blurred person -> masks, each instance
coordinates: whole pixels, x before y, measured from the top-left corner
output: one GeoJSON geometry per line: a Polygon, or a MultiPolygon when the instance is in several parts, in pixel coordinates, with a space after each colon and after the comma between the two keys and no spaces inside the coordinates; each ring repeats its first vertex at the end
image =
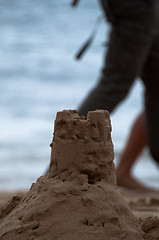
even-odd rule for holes
{"type": "Polygon", "coordinates": [[[130,134],[128,137],[128,141],[127,141],[124,149],[119,160],[118,166],[116,171],[117,181],[118,186],[120,186],[127,187],[132,189],[136,188],[141,189],[145,189],[145,187],[131,176],[131,170],[135,162],[141,153],[143,149],[147,146],[147,138],[146,134],[145,117],[145,113],[143,112],[139,114],[135,120],[131,129],[130,134]]]}
{"type": "Polygon", "coordinates": [[[144,84],[145,88],[145,112],[140,115],[132,131],[125,150],[120,161],[117,171],[117,180],[119,185],[123,185],[123,181],[127,181],[127,187],[132,188],[144,188],[141,184],[131,177],[130,172],[132,166],[137,156],[144,146],[147,139],[151,154],[157,163],[159,163],[159,109],[159,35],[159,23],[158,19],[159,15],[159,0],[100,0],[102,8],[108,21],[111,23],[112,28],[110,33],[108,49],[105,56],[104,67],[100,78],[96,85],[80,106],[78,110],[80,115],[86,115],[89,111],[97,109],[106,109],[111,113],[115,108],[127,95],[136,77],[140,77],[144,84]],[[134,155],[130,156],[132,153],[130,149],[134,151],[134,155]],[[124,174],[128,177],[124,179],[124,174]],[[125,168],[125,172],[121,171],[125,168]]]}

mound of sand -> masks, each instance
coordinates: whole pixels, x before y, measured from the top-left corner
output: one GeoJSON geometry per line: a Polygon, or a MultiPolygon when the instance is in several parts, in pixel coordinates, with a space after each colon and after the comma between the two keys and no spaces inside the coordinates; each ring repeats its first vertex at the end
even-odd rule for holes
{"type": "MultiPolygon", "coordinates": [[[[50,170],[48,174],[39,178],[35,184],[32,184],[31,189],[23,197],[17,196],[13,197],[10,201],[0,209],[0,240],[5,240],[14,239],[18,240],[22,239],[31,240],[35,239],[42,240],[112,240],[119,240],[123,239],[130,240],[143,240],[144,232],[150,230],[153,224],[146,225],[146,222],[138,222],[117,190],[115,178],[115,170],[113,160],[114,156],[113,151],[113,145],[111,139],[111,126],[108,112],[99,110],[88,113],[87,117],[79,117],[76,111],[66,111],[58,112],[56,117],[53,141],[51,145],[52,149],[51,158],[50,170]]],[[[158,219],[153,222],[157,228],[158,219]]],[[[158,238],[151,238],[157,240],[158,238]]]]}

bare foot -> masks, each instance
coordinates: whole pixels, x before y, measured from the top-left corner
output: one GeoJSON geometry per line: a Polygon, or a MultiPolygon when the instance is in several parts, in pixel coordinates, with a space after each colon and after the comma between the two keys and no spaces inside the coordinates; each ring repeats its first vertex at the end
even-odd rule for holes
{"type": "Polygon", "coordinates": [[[132,190],[132,189],[141,191],[146,192],[151,192],[156,190],[145,186],[130,175],[126,175],[120,176],[117,174],[117,184],[120,188],[121,187],[127,188],[132,190]]]}

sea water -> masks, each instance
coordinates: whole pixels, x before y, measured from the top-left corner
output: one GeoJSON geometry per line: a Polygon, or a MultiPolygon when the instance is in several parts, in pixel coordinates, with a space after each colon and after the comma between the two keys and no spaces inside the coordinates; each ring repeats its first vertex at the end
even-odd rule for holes
{"type": "MultiPolygon", "coordinates": [[[[23,189],[28,189],[32,183],[41,175],[45,173],[49,165],[50,159],[50,149],[49,145],[52,140],[53,129],[56,112],[65,109],[77,109],[83,99],[95,84],[100,74],[109,34],[110,26],[103,20],[99,27],[97,35],[91,47],[81,61],[76,61],[74,57],[81,44],[87,39],[91,32],[97,18],[102,13],[97,0],[81,0],[79,6],[74,9],[70,6],[71,0],[30,0],[0,0],[0,7],[1,11],[0,18],[0,190],[23,189]]],[[[115,153],[115,162],[117,163],[129,133],[131,125],[134,120],[143,108],[143,95],[144,89],[140,81],[136,80],[127,99],[123,102],[111,116],[112,126],[112,135],[115,153]]],[[[133,169],[133,174],[146,184],[157,187],[159,186],[159,173],[147,150],[145,150],[140,156],[136,164],[133,169]]]]}

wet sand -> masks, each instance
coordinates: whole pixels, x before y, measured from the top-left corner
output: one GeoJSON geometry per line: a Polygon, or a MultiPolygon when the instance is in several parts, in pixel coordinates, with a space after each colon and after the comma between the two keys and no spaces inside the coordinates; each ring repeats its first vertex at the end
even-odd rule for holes
{"type": "MultiPolygon", "coordinates": [[[[153,216],[158,216],[159,218],[159,193],[144,193],[134,190],[129,190],[120,188],[119,190],[122,195],[122,196],[128,204],[134,215],[138,218],[143,218],[153,216]]],[[[26,191],[26,190],[22,191],[0,191],[0,206],[1,206],[9,201],[13,196],[18,195],[25,195],[26,191]]]]}

